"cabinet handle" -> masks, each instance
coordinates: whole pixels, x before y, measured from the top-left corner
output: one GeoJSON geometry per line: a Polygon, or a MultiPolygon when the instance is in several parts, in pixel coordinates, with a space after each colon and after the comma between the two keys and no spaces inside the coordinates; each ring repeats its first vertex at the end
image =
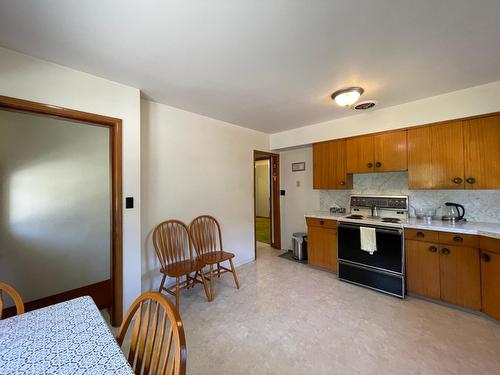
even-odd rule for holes
{"type": "Polygon", "coordinates": [[[466,182],[470,184],[474,184],[476,181],[476,179],[472,177],[470,177],[466,179],[466,182]]]}
{"type": "Polygon", "coordinates": [[[433,246],[430,246],[428,250],[433,253],[436,253],[437,251],[437,247],[433,246]]]}
{"type": "Polygon", "coordinates": [[[443,248],[441,251],[442,254],[444,255],[448,255],[450,254],[450,250],[447,248],[443,248]]]}
{"type": "Polygon", "coordinates": [[[464,241],[464,240],[463,238],[459,236],[455,236],[454,238],[453,236],[453,240],[456,242],[460,242],[460,243],[464,241]]]}
{"type": "Polygon", "coordinates": [[[416,233],[416,237],[420,238],[424,238],[425,236],[425,234],[424,233],[419,231],[419,232],[416,233]]]}
{"type": "Polygon", "coordinates": [[[463,179],[459,177],[456,177],[452,179],[452,182],[456,184],[462,184],[463,180],[463,179]]]}
{"type": "Polygon", "coordinates": [[[320,222],[320,225],[324,225],[324,221],[322,219],[320,222]]]}
{"type": "Polygon", "coordinates": [[[382,163],[380,162],[376,162],[375,165],[375,167],[378,167],[376,168],[381,167],[382,163]]]}
{"type": "Polygon", "coordinates": [[[482,253],[481,255],[481,259],[486,262],[489,262],[491,259],[489,255],[485,253],[482,253]]]}
{"type": "Polygon", "coordinates": [[[373,162],[372,164],[371,162],[367,164],[368,169],[369,168],[372,168],[373,166],[373,162]]]}
{"type": "Polygon", "coordinates": [[[341,186],[345,185],[345,181],[340,181],[340,185],[343,185],[341,186]]]}

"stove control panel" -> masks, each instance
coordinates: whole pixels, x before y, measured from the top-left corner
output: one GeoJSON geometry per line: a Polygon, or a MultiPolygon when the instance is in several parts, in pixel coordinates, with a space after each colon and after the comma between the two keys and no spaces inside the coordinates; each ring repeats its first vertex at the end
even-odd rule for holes
{"type": "Polygon", "coordinates": [[[408,211],[408,196],[378,196],[358,195],[356,196],[351,196],[350,201],[351,208],[370,208],[374,206],[381,209],[385,209],[401,211],[408,211]]]}

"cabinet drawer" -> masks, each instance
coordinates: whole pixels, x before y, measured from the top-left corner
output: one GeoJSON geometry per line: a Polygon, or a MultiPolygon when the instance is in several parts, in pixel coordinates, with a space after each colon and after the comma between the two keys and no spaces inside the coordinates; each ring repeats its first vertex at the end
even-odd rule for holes
{"type": "Polygon", "coordinates": [[[412,229],[408,228],[409,229],[405,229],[404,235],[406,240],[413,240],[431,242],[438,242],[438,232],[433,231],[416,229],[412,229]]]}
{"type": "Polygon", "coordinates": [[[335,220],[331,220],[315,218],[307,217],[306,220],[308,226],[314,226],[321,227],[337,229],[337,221],[335,220]]]}
{"type": "Polygon", "coordinates": [[[462,234],[456,233],[443,232],[439,232],[439,243],[444,244],[458,246],[463,246],[475,248],[479,248],[479,237],[475,235],[462,234]]]}
{"type": "Polygon", "coordinates": [[[486,250],[497,253],[500,253],[500,239],[497,239],[489,237],[485,237],[481,236],[479,241],[480,245],[479,247],[483,250],[486,250]]]}

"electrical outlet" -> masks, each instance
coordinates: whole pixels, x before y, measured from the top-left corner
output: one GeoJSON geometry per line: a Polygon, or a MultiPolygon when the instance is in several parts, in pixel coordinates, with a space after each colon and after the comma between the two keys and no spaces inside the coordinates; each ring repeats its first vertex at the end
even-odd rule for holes
{"type": "Polygon", "coordinates": [[[301,183],[298,179],[296,182],[296,187],[300,187],[301,183]]]}

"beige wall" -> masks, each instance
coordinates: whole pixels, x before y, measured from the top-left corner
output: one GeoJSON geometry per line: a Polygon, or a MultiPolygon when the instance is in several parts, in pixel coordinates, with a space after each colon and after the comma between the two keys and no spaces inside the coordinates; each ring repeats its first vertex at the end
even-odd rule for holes
{"type": "Polygon", "coordinates": [[[201,214],[210,214],[219,219],[223,232],[224,248],[236,254],[235,263],[240,264],[254,260],[253,156],[253,149],[267,151],[269,145],[269,135],[160,104],[143,100],[141,105],[142,141],[142,239],[143,243],[142,262],[142,290],[157,289],[160,281],[159,265],[151,241],[152,230],[159,222],[171,218],[177,218],[189,224],[192,219],[201,214]]]}
{"type": "Polygon", "coordinates": [[[270,217],[270,170],[269,168],[270,164],[270,160],[260,160],[255,162],[255,186],[256,212],[256,216],[263,217],[270,217]]]}
{"type": "Polygon", "coordinates": [[[270,146],[272,150],[282,149],[310,144],[315,142],[387,130],[420,125],[434,122],[482,114],[500,111],[500,81],[453,92],[395,106],[365,112],[354,116],[352,111],[346,108],[346,117],[273,134],[270,137],[270,146]]]}
{"type": "Polygon", "coordinates": [[[291,237],[294,232],[307,232],[306,222],[304,216],[307,212],[319,209],[319,191],[312,189],[312,147],[309,146],[280,152],[280,170],[281,189],[285,189],[285,196],[281,196],[281,223],[282,245],[282,249],[291,249],[291,237]],[[292,172],[291,167],[294,162],[305,162],[306,166],[305,171],[292,172]]]}
{"type": "Polygon", "coordinates": [[[140,195],[140,90],[58,65],[34,58],[5,49],[0,47],[0,95],[34,101],[123,119],[123,196],[133,196],[135,200],[135,208],[123,211],[123,271],[124,311],[126,311],[131,303],[141,293],[140,238],[140,212],[141,208],[140,195]]]}
{"type": "Polygon", "coordinates": [[[14,286],[25,302],[31,301],[105,280],[110,279],[110,187],[109,130],[105,128],[30,114],[0,110],[0,280],[14,286]]]}

